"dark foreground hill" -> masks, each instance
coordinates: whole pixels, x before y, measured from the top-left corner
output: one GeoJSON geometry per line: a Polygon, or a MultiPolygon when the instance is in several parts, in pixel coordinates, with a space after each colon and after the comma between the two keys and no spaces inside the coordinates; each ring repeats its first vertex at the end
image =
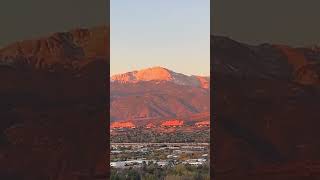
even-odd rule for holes
{"type": "Polygon", "coordinates": [[[57,33],[34,40],[27,40],[14,43],[0,50],[0,135],[0,179],[13,178],[19,179],[36,180],[52,179],[67,180],[75,179],[79,176],[87,176],[93,173],[101,164],[105,169],[107,143],[106,124],[106,111],[108,95],[106,90],[108,79],[109,47],[109,29],[105,27],[88,29],[77,29],[69,32],[57,33]]]}
{"type": "Polygon", "coordinates": [[[310,179],[315,176],[319,177],[319,171],[317,165],[320,158],[319,153],[320,143],[317,138],[320,134],[320,114],[318,110],[320,103],[319,78],[320,52],[318,48],[296,48],[280,45],[263,44],[256,46],[252,46],[237,42],[225,37],[212,37],[211,55],[213,78],[213,113],[216,118],[214,125],[213,140],[215,172],[216,179],[310,179]]]}

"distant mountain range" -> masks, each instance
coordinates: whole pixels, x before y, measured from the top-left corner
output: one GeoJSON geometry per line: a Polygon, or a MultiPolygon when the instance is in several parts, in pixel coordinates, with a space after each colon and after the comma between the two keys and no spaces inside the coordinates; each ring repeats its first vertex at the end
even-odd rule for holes
{"type": "Polygon", "coordinates": [[[152,67],[150,68],[125,73],[112,76],[110,84],[111,90],[111,121],[122,120],[131,120],[152,119],[182,117],[189,116],[210,111],[210,77],[193,76],[189,76],[179,73],[174,72],[165,68],[159,67],[152,67]]]}

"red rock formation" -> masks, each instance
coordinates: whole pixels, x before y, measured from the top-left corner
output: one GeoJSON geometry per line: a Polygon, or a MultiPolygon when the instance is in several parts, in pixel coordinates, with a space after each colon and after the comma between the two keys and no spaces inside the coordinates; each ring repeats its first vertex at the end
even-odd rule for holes
{"type": "Polygon", "coordinates": [[[152,123],[150,123],[145,126],[148,130],[149,129],[157,127],[152,123]]]}
{"type": "Polygon", "coordinates": [[[194,125],[196,126],[199,127],[209,127],[210,125],[210,121],[200,121],[202,122],[198,122],[194,125]]]}
{"type": "Polygon", "coordinates": [[[114,122],[111,124],[111,128],[113,129],[122,128],[135,128],[136,126],[135,127],[134,123],[127,121],[125,122],[114,122]]]}
{"type": "Polygon", "coordinates": [[[174,120],[168,120],[162,123],[161,126],[168,127],[172,127],[183,126],[184,125],[184,121],[180,120],[172,119],[174,120]]]}

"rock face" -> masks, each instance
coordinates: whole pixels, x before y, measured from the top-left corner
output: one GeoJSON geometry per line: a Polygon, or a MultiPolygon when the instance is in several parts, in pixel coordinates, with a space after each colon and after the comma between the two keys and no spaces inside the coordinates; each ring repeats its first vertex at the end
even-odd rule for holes
{"type": "Polygon", "coordinates": [[[178,126],[183,126],[184,125],[184,121],[175,119],[171,120],[168,120],[162,123],[161,126],[167,127],[178,126]]]}
{"type": "Polygon", "coordinates": [[[288,169],[300,173],[299,177],[292,177],[299,179],[309,179],[300,174],[309,174],[308,170],[296,168],[295,164],[304,164],[304,162],[317,162],[320,157],[317,153],[320,148],[320,143],[315,137],[319,136],[319,124],[320,113],[316,112],[320,104],[319,78],[320,52],[314,48],[295,48],[287,46],[265,44],[253,46],[237,42],[225,37],[215,37],[211,38],[211,59],[214,85],[213,90],[214,94],[212,104],[215,118],[212,135],[214,152],[214,156],[216,179],[287,179],[291,174],[288,169]],[[267,168],[269,173],[263,173],[267,168]],[[271,169],[280,169],[280,172],[276,171],[271,169]]]}
{"type": "Polygon", "coordinates": [[[195,126],[200,126],[198,127],[205,126],[210,126],[210,121],[203,121],[195,123],[195,126]]]}
{"type": "Polygon", "coordinates": [[[0,78],[1,82],[0,91],[1,100],[0,105],[0,158],[1,174],[11,174],[28,180],[47,179],[76,179],[79,174],[90,174],[97,165],[98,167],[101,160],[106,161],[105,153],[107,134],[105,133],[106,125],[106,109],[109,96],[106,90],[108,80],[109,46],[109,29],[105,27],[88,29],[77,29],[69,32],[57,33],[34,40],[27,40],[15,43],[0,50],[0,78]]]}
{"type": "Polygon", "coordinates": [[[159,67],[155,67],[139,71],[135,71],[123,74],[113,76],[111,80],[110,88],[111,98],[111,121],[126,120],[130,119],[134,120],[162,118],[173,118],[183,116],[189,116],[200,113],[209,112],[210,108],[210,99],[209,78],[193,76],[188,76],[174,72],[164,68],[159,67]]]}
{"type": "Polygon", "coordinates": [[[128,121],[126,122],[114,122],[111,124],[111,128],[135,128],[135,126],[133,122],[128,121]]]}

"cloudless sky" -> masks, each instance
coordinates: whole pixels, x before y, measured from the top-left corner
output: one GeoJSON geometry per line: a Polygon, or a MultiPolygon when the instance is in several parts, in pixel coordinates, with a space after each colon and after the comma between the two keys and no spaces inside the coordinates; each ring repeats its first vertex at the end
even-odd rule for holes
{"type": "Polygon", "coordinates": [[[110,10],[111,36],[110,42],[111,46],[110,67],[111,75],[154,66],[161,66],[188,75],[192,74],[197,75],[210,75],[210,69],[210,1],[208,0],[111,0],[110,10]]]}

